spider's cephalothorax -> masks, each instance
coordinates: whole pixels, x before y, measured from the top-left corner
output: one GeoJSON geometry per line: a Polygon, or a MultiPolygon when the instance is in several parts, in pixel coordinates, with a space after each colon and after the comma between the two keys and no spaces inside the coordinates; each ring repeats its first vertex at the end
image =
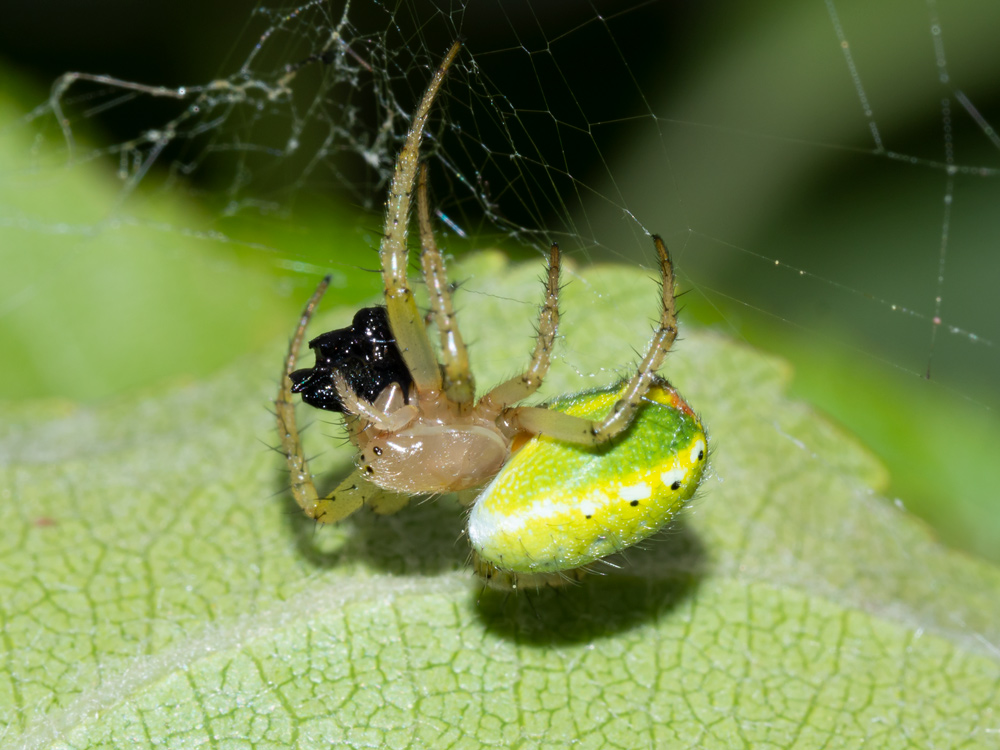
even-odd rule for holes
{"type": "Polygon", "coordinates": [[[547,372],[558,325],[559,247],[551,245],[534,351],[526,370],[477,397],[466,349],[455,318],[445,267],[431,228],[424,169],[419,169],[419,153],[428,113],[460,46],[456,41],[434,75],[414,115],[396,165],[388,200],[380,256],[386,307],[361,310],[351,327],[323,334],[310,342],[317,359],[315,367],[296,371],[296,363],[308,323],[330,280],[324,279],[306,305],[287,355],[275,411],[295,499],[307,516],[328,524],[339,520],[366,504],[379,513],[396,512],[414,495],[459,491],[493,482],[474,507],[469,532],[477,572],[493,586],[546,585],[579,578],[592,561],[644,539],[662,527],[699,485],[708,447],[700,421],[674,390],[655,374],[676,336],[673,271],[664,242],[653,236],[662,279],[661,314],[654,336],[634,375],[616,387],[559,399],[549,407],[518,405],[539,388],[547,372]],[[292,391],[301,392],[308,404],[343,412],[350,439],[358,449],[357,469],[329,495],[320,498],[311,478],[295,421],[292,391]],[[416,192],[423,276],[430,294],[429,323],[419,312],[407,279],[410,202],[416,192]],[[435,327],[440,343],[440,363],[431,344],[429,326],[435,327]],[[540,467],[545,475],[543,482],[524,480],[540,467]],[[555,460],[551,445],[569,451],[555,460]]]}

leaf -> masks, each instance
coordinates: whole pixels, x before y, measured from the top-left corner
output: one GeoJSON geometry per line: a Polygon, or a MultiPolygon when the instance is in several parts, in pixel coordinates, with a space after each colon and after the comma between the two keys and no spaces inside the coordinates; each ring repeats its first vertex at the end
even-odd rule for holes
{"type": "MultiPolygon", "coordinates": [[[[253,224],[253,232],[234,221],[213,222],[177,191],[156,191],[144,185],[121,207],[123,185],[78,142],[78,149],[87,155],[82,164],[65,164],[61,132],[50,117],[17,129],[22,113],[5,98],[6,88],[0,98],[0,287],[0,398],[23,398],[60,394],[87,401],[171,378],[204,378],[247,351],[258,350],[286,330],[282,312],[293,314],[299,303],[289,297],[303,287],[287,278],[275,284],[276,245],[296,259],[288,266],[314,268],[313,259],[334,275],[333,287],[338,296],[355,301],[372,295],[372,274],[352,264],[331,264],[325,247],[350,246],[358,239],[348,220],[330,221],[328,215],[292,232],[253,224]],[[311,253],[297,252],[311,244],[311,253]]],[[[0,69],[5,81],[14,74],[0,69]]]]}
{"type": "MultiPolygon", "coordinates": [[[[719,336],[684,328],[664,371],[697,410],[710,430],[712,475],[677,527],[575,588],[505,598],[484,593],[466,570],[462,512],[451,499],[417,503],[388,519],[363,512],[337,527],[313,527],[287,498],[281,458],[261,445],[277,441],[266,407],[276,386],[284,340],[207,380],[85,407],[48,402],[6,407],[1,421],[3,670],[0,686],[4,746],[21,748],[212,747],[549,747],[575,740],[581,747],[859,747],[995,746],[1000,684],[1000,575],[995,568],[942,548],[919,523],[877,494],[886,479],[880,467],[859,445],[805,406],[782,397],[787,367],[719,336]]],[[[626,370],[644,344],[655,309],[655,280],[636,269],[604,265],[567,273],[560,355],[545,391],[549,396],[606,381],[626,370]]],[[[474,257],[455,272],[464,282],[458,305],[481,385],[495,382],[527,360],[542,263],[511,267],[495,252],[474,257]]],[[[334,419],[301,411],[325,486],[347,470],[351,454],[334,419]]],[[[339,308],[323,315],[313,330],[345,324],[354,310],[339,308]]]]}

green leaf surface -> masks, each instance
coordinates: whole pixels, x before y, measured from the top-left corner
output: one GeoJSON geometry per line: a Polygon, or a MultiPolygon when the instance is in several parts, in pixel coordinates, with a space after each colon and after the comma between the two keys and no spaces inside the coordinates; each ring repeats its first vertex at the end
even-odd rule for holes
{"type": "MultiPolygon", "coordinates": [[[[0,379],[0,399],[35,398],[56,394],[87,402],[161,381],[204,378],[245,352],[260,349],[286,330],[283,313],[296,310],[302,269],[318,268],[333,275],[332,289],[339,297],[355,301],[374,294],[377,277],[358,266],[372,263],[374,252],[346,263],[331,262],[329,247],[363,247],[344,211],[329,210],[308,225],[258,221],[213,220],[193,201],[183,201],[181,189],[159,190],[143,185],[126,197],[123,180],[102,161],[68,162],[61,133],[50,119],[19,123],[24,113],[6,98],[7,89],[0,91],[0,379]],[[299,271],[299,277],[277,278],[276,265],[299,271]]],[[[0,68],[5,81],[14,75],[0,68]]]]}
{"type": "MultiPolygon", "coordinates": [[[[553,746],[574,741],[578,747],[996,747],[1000,717],[1000,571],[938,545],[922,524],[879,496],[885,472],[857,443],[805,406],[782,396],[788,374],[783,364],[713,334],[684,329],[664,371],[702,416],[712,439],[711,474],[677,525],[574,588],[507,597],[482,592],[467,570],[462,511],[451,497],[415,504],[388,519],[363,511],[337,527],[313,527],[286,496],[282,458],[266,448],[277,440],[267,408],[279,373],[285,339],[203,381],[155,390],[86,408],[53,401],[6,407],[0,420],[3,671],[0,677],[0,745],[19,748],[182,747],[252,748],[553,746]]],[[[607,266],[567,270],[560,355],[544,391],[550,396],[607,382],[626,370],[646,341],[656,301],[655,279],[636,269],[607,266]]],[[[495,252],[476,256],[455,271],[464,282],[458,305],[481,385],[497,382],[528,359],[541,262],[511,267],[495,252]]],[[[335,418],[301,412],[323,487],[346,473],[352,458],[335,418]]],[[[347,323],[353,309],[323,312],[312,332],[347,323]]]]}

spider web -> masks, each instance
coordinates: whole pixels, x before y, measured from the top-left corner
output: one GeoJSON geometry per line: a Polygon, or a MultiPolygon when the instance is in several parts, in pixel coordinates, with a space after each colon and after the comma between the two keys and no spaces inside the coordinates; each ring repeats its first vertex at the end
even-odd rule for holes
{"type": "MultiPolygon", "coordinates": [[[[1000,399],[1000,304],[993,289],[1000,272],[998,93],[1000,54],[991,37],[999,13],[991,3],[867,3],[830,0],[748,7],[738,3],[592,2],[565,6],[531,2],[377,3],[355,0],[283,6],[234,4],[223,11],[175,5],[149,8],[166,32],[128,35],[120,11],[99,20],[88,7],[86,26],[64,32],[69,40],[108,39],[95,65],[49,56],[48,78],[65,69],[108,69],[109,75],[69,74],[58,77],[49,98],[8,127],[31,137],[31,148],[7,174],[48,176],[98,163],[114,173],[116,199],[77,223],[72,210],[28,212],[0,197],[0,229],[33,235],[101,236],[111,225],[154,223],[168,235],[192,235],[273,271],[278,294],[297,301],[319,272],[371,264],[383,195],[414,104],[451,39],[462,38],[465,46],[431,122],[427,146],[436,211],[451,250],[498,245],[515,256],[532,257],[556,239],[570,257],[656,265],[648,233],[662,233],[672,248],[685,295],[685,320],[699,320],[795,360],[804,391],[886,455],[879,418],[866,404],[898,396],[916,412],[928,409],[927,430],[936,435],[935,408],[951,410],[956,425],[927,460],[975,479],[962,492],[981,490],[961,525],[986,517],[992,489],[979,457],[990,454],[1000,399]],[[366,251],[304,250],[258,239],[262,222],[302,224],[321,206],[334,204],[369,211],[355,242],[366,251]],[[163,221],[143,213],[150,195],[192,193],[208,220],[163,221]],[[965,440],[971,444],[962,463],[946,449],[965,440]],[[173,67],[150,68],[150,57],[173,59],[173,67]],[[186,59],[195,39],[209,52],[186,59]]],[[[30,303],[38,294],[37,279],[14,287],[4,314],[30,303]]],[[[892,464],[902,495],[923,479],[892,464]]],[[[945,527],[955,513],[929,508],[923,512],[945,527]]],[[[988,536],[963,542],[982,551],[1000,547],[988,536]]]]}

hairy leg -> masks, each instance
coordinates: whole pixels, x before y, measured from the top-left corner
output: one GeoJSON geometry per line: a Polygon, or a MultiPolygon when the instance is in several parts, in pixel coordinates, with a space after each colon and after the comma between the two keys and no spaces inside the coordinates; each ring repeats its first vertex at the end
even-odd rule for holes
{"type": "Polygon", "coordinates": [[[662,305],[659,325],[635,374],[628,382],[621,397],[603,420],[594,421],[539,407],[517,407],[509,409],[505,417],[511,428],[579,444],[599,444],[612,439],[630,425],[676,336],[677,330],[673,271],[667,248],[660,237],[654,235],[653,239],[658,255],[662,281],[662,305]]]}
{"type": "Polygon", "coordinates": [[[405,405],[399,384],[393,383],[382,392],[375,402],[370,402],[353,391],[341,372],[335,371],[333,375],[334,385],[346,414],[356,417],[361,420],[362,426],[369,425],[380,431],[387,432],[399,431],[412,422],[419,415],[416,405],[405,405]]]}
{"type": "Polygon", "coordinates": [[[441,389],[441,374],[430,341],[407,280],[408,259],[407,236],[411,196],[416,178],[420,144],[431,106],[441,86],[447,71],[459,50],[461,43],[455,42],[436,71],[413,117],[405,144],[398,157],[388,199],[384,234],[380,250],[380,256],[384,281],[387,310],[391,328],[405,362],[419,390],[441,389]]]}
{"type": "Polygon", "coordinates": [[[560,257],[558,245],[553,243],[550,250],[546,282],[546,297],[539,314],[538,332],[535,347],[528,367],[520,374],[496,386],[480,399],[477,409],[483,416],[497,414],[535,392],[540,386],[549,368],[552,350],[559,323],[558,301],[560,270],[560,257]]]}
{"type": "Polygon", "coordinates": [[[275,403],[275,412],[278,424],[282,452],[285,456],[290,476],[292,495],[307,516],[323,523],[333,523],[351,514],[380,490],[363,479],[357,471],[353,473],[332,493],[325,497],[319,497],[309,470],[296,422],[290,375],[294,370],[307,325],[330,282],[328,275],[316,289],[304,309],[286,355],[279,391],[275,403]]]}
{"type": "Polygon", "coordinates": [[[429,291],[432,314],[440,338],[443,369],[443,389],[449,400],[460,405],[470,405],[475,395],[475,382],[470,368],[466,346],[457,325],[444,261],[436,244],[431,226],[427,193],[427,166],[422,165],[418,186],[418,215],[422,250],[421,257],[425,281],[429,291]]]}

